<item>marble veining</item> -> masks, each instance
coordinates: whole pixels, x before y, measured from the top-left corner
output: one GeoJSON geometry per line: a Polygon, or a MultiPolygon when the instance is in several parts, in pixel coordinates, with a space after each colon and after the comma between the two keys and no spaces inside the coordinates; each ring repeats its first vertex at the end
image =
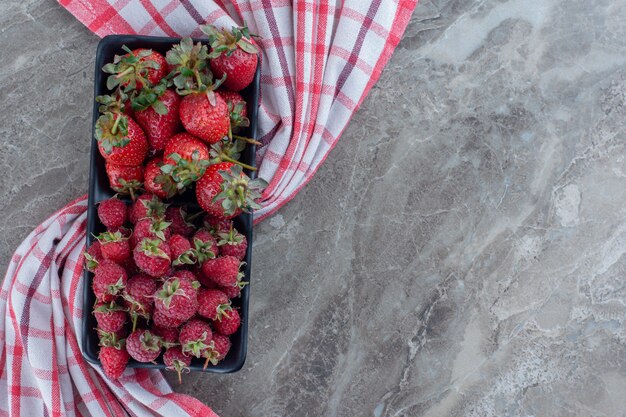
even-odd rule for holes
{"type": "MultiPolygon", "coordinates": [[[[377,417],[442,416],[626,416],[626,0],[424,0],[419,4],[404,37],[380,79],[318,175],[298,197],[255,230],[249,353],[245,369],[234,375],[188,375],[177,390],[198,396],[223,416],[373,416],[377,417]]],[[[55,208],[86,191],[93,56],[98,40],[53,1],[10,1],[0,4],[0,165],[3,169],[0,229],[3,267],[16,244],[55,208]]]]}

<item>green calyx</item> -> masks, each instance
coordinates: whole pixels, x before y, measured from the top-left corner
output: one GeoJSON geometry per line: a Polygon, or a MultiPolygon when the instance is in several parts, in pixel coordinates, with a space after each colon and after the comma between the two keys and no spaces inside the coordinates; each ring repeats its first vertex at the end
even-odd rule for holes
{"type": "Polygon", "coordinates": [[[112,314],[113,312],[120,311],[126,311],[126,309],[112,301],[111,303],[107,304],[102,304],[96,307],[94,307],[94,313],[96,312],[108,314],[112,314]]]}
{"type": "Polygon", "coordinates": [[[147,49],[141,51],[135,56],[127,46],[122,46],[122,49],[128,54],[122,55],[115,55],[113,63],[106,64],[102,69],[105,73],[111,74],[107,79],[107,88],[112,90],[119,86],[123,86],[124,91],[129,91],[134,90],[138,87],[138,83],[144,86],[150,85],[147,79],[149,69],[160,69],[160,64],[152,60],[144,59],[152,54],[152,50],[147,49]]]}
{"type": "Polygon", "coordinates": [[[212,244],[211,242],[205,242],[199,239],[194,238],[194,247],[193,251],[198,263],[201,264],[209,259],[213,259],[216,257],[215,253],[211,250],[212,244]]]}
{"type": "Polygon", "coordinates": [[[229,317],[229,316],[227,312],[232,310],[232,309],[230,301],[226,304],[220,304],[216,309],[215,315],[213,319],[216,320],[221,321],[222,317],[227,316],[225,317],[229,317]]]}
{"type": "Polygon", "coordinates": [[[109,113],[114,114],[124,113],[125,107],[125,103],[128,97],[123,91],[118,90],[114,96],[110,95],[102,95],[95,98],[96,102],[100,103],[99,112],[103,114],[109,113]]]}
{"type": "Polygon", "coordinates": [[[111,113],[105,113],[98,118],[95,127],[95,135],[97,140],[101,145],[106,154],[110,154],[113,150],[113,148],[123,148],[130,142],[130,138],[128,136],[128,119],[126,115],[119,113],[115,114],[111,113]]]}
{"type": "Polygon", "coordinates": [[[212,25],[201,25],[200,28],[207,36],[212,49],[209,58],[216,58],[223,54],[230,56],[238,48],[250,54],[257,54],[259,51],[257,47],[252,43],[250,34],[246,26],[239,28],[233,26],[231,31],[224,29],[219,29],[212,25]]]}
{"type": "Polygon", "coordinates": [[[163,220],[161,219],[163,218],[156,218],[151,222],[150,231],[157,236],[160,240],[165,241],[166,239],[164,232],[171,224],[171,222],[167,222],[163,220]]]}
{"type": "Polygon", "coordinates": [[[224,79],[215,81],[214,80],[208,64],[209,55],[207,46],[203,45],[199,42],[194,44],[191,38],[187,37],[182,39],[180,43],[174,46],[167,52],[166,57],[167,62],[175,68],[172,71],[168,76],[170,86],[175,86],[176,90],[179,95],[186,95],[194,93],[207,93],[210,103],[215,104],[215,100],[211,101],[211,96],[214,96],[213,91],[219,87],[224,79]]]}
{"type": "Polygon", "coordinates": [[[161,348],[160,342],[160,338],[156,336],[152,335],[151,331],[145,330],[140,336],[140,340],[142,347],[146,350],[155,352],[160,350],[161,348]]]}
{"type": "Polygon", "coordinates": [[[203,332],[202,336],[198,340],[186,343],[187,344],[182,345],[182,349],[183,353],[189,354],[195,357],[200,358],[206,350],[210,349],[214,349],[214,344],[211,339],[208,344],[204,342],[207,341],[207,333],[203,332]]]}
{"type": "Polygon", "coordinates": [[[237,132],[239,128],[243,127],[247,127],[251,124],[248,118],[242,115],[242,113],[246,106],[245,102],[238,102],[237,104],[233,104],[230,100],[227,102],[230,115],[230,125],[231,131],[229,132],[231,137],[233,131],[237,132]]]}
{"type": "Polygon", "coordinates": [[[213,347],[204,351],[203,356],[204,357],[206,358],[205,362],[203,366],[203,370],[207,369],[209,362],[213,365],[217,365],[220,359],[220,354],[215,348],[214,344],[213,342],[213,347]]]}
{"type": "Polygon", "coordinates": [[[163,80],[153,87],[148,87],[144,86],[140,92],[131,99],[131,106],[134,111],[142,111],[152,107],[157,114],[164,115],[168,113],[168,109],[159,98],[165,93],[167,86],[167,80],[163,80]]]}
{"type": "Polygon", "coordinates": [[[170,281],[166,281],[163,285],[162,289],[157,293],[157,297],[161,300],[168,309],[174,296],[178,296],[189,297],[180,287],[180,282],[178,278],[175,278],[170,281]]]}
{"type": "Polygon", "coordinates": [[[144,238],[140,244],[140,250],[145,254],[151,257],[157,257],[170,260],[170,257],[161,249],[160,245],[163,240],[155,239],[144,238]]]}
{"type": "Polygon", "coordinates": [[[162,218],[165,214],[166,209],[168,205],[162,202],[157,196],[153,195],[150,200],[141,200],[141,204],[142,203],[146,209],[147,213],[147,217],[152,218],[162,218]]]}
{"type": "Polygon", "coordinates": [[[192,157],[191,161],[181,157],[178,153],[173,153],[169,155],[166,155],[166,158],[173,160],[175,164],[163,164],[160,168],[162,173],[170,176],[173,181],[176,185],[176,189],[178,193],[184,192],[188,187],[201,178],[209,164],[208,160],[200,158],[200,153],[196,150],[192,153],[192,157]]]}
{"type": "Polygon", "coordinates": [[[124,288],[124,283],[122,277],[120,277],[116,283],[107,286],[106,288],[106,292],[112,296],[116,296],[121,293],[121,292],[124,288]]]}
{"type": "MultiPolygon", "coordinates": [[[[210,163],[214,164],[222,162],[232,162],[238,164],[242,164],[237,160],[241,157],[241,153],[245,148],[245,143],[241,141],[231,141],[226,138],[211,145],[209,153],[210,157],[210,163]]],[[[246,164],[247,169],[251,168],[253,170],[257,169],[246,164]]]]}
{"type": "Polygon", "coordinates": [[[125,339],[121,338],[118,339],[117,335],[112,332],[106,332],[100,329],[96,329],[99,337],[99,346],[104,347],[113,347],[120,350],[124,347],[125,343],[125,339]]]}
{"type": "Polygon", "coordinates": [[[90,271],[95,271],[95,270],[99,264],[98,261],[87,252],[84,252],[84,256],[86,261],[86,268],[90,271]]]}
{"type": "Polygon", "coordinates": [[[191,265],[196,263],[196,258],[195,251],[191,249],[189,249],[183,253],[177,258],[173,261],[173,265],[175,266],[184,265],[191,265]]]}
{"type": "Polygon", "coordinates": [[[127,181],[121,178],[118,181],[120,186],[115,187],[111,186],[112,189],[118,193],[128,195],[129,195],[134,202],[136,193],[143,185],[142,181],[134,180],[127,181]]]}
{"type": "Polygon", "coordinates": [[[110,243],[119,242],[129,239],[126,237],[124,237],[120,231],[113,232],[107,231],[109,232],[104,232],[95,237],[100,243],[104,245],[110,243]]]}
{"type": "Polygon", "coordinates": [[[238,245],[244,240],[245,236],[240,233],[234,228],[231,226],[230,232],[222,232],[218,233],[219,241],[217,242],[218,246],[229,245],[238,245]]]}
{"type": "Polygon", "coordinates": [[[247,213],[262,207],[256,202],[261,198],[262,191],[267,187],[268,183],[264,180],[260,178],[251,179],[242,171],[242,167],[238,165],[234,165],[228,170],[217,171],[223,179],[221,186],[222,191],[213,198],[213,202],[221,202],[222,209],[227,216],[233,215],[239,209],[247,213]]]}

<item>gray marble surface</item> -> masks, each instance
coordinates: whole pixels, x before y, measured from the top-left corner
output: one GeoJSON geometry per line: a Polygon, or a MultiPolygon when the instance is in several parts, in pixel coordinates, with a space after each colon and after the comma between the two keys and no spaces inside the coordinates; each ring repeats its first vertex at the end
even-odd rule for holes
{"type": "MultiPolygon", "coordinates": [[[[396,416],[626,416],[626,0],[499,0],[467,1],[425,0],[417,7],[404,38],[383,74],[319,174],[297,198],[257,228],[254,249],[250,339],[247,365],[239,373],[226,376],[190,374],[177,390],[196,395],[223,416],[396,416]]],[[[86,191],[94,51],[98,40],[52,0],[0,2],[0,191],[0,255],[3,270],[12,250],[29,231],[56,208],[86,191]]]]}

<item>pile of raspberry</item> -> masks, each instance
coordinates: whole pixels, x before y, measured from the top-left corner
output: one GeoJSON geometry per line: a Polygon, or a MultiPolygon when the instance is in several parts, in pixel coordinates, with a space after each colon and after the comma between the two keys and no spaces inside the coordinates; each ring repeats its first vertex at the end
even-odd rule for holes
{"type": "Polygon", "coordinates": [[[247,248],[247,238],[235,229],[231,220],[215,218],[201,212],[189,216],[184,207],[169,206],[153,194],[143,194],[129,205],[116,197],[100,202],[98,206],[98,218],[107,231],[98,235],[85,254],[86,268],[94,274],[92,288],[96,298],[93,313],[96,319],[100,346],[99,357],[106,375],[113,379],[121,377],[130,357],[139,362],[155,362],[163,353],[163,362],[167,368],[178,373],[179,381],[182,372],[188,368],[193,357],[203,360],[205,369],[210,364],[215,365],[226,357],[231,346],[230,336],[240,328],[240,314],[232,305],[232,299],[240,296],[244,285],[242,267],[247,248]]]}

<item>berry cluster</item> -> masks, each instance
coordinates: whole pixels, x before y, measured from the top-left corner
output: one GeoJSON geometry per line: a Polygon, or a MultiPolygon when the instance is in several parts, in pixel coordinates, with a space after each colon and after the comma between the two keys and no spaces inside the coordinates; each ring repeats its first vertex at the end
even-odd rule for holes
{"type": "MultiPolygon", "coordinates": [[[[244,127],[249,126],[246,103],[239,92],[252,82],[258,65],[258,48],[245,27],[222,31],[208,24],[201,28],[208,36],[206,45],[199,42],[194,44],[191,38],[184,38],[164,55],[152,50],[141,48],[132,50],[123,46],[125,54],[115,56],[114,61],[104,66],[103,71],[108,74],[107,83],[110,94],[97,97],[100,115],[94,128],[100,154],[105,160],[106,171],[111,188],[121,194],[129,194],[133,200],[140,187],[162,199],[169,199],[194,187],[198,202],[205,211],[215,216],[231,219],[258,206],[261,190],[268,184],[261,179],[250,179],[242,170],[255,168],[239,162],[240,153],[248,143],[259,144],[253,140],[237,134],[244,127]]],[[[108,239],[119,240],[119,236],[110,235],[108,239]]]]}
{"type": "Polygon", "coordinates": [[[107,230],[98,235],[85,254],[86,268],[94,274],[92,288],[96,298],[93,313],[96,319],[100,345],[99,357],[105,373],[113,380],[121,376],[130,357],[140,362],[154,362],[163,352],[163,362],[180,376],[194,357],[203,359],[205,368],[210,364],[215,365],[227,355],[231,345],[229,338],[240,327],[240,315],[231,300],[239,296],[244,285],[242,267],[248,244],[246,237],[235,229],[231,220],[200,212],[189,216],[184,207],[168,206],[155,194],[147,193],[140,196],[129,205],[115,196],[98,204],[98,218],[107,230]]]}

